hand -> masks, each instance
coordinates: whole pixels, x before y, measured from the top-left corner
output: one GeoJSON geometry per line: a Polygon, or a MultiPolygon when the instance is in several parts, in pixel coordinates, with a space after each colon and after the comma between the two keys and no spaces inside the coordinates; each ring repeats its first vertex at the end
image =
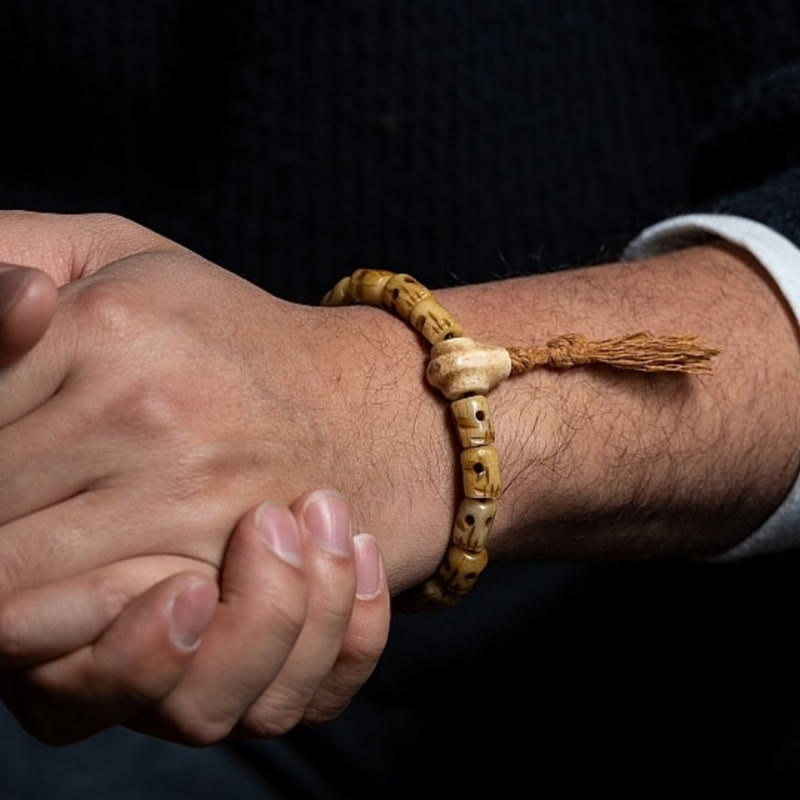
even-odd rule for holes
{"type": "MultiPolygon", "coordinates": [[[[130,222],[102,218],[99,233],[88,219],[23,216],[27,231],[3,236],[3,241],[25,240],[29,259],[36,242],[49,242],[55,225],[60,241],[72,238],[70,267],[47,268],[73,281],[60,289],[59,314],[37,349],[0,375],[0,491],[9,500],[0,511],[0,584],[9,590],[23,588],[130,557],[167,552],[218,566],[226,541],[222,535],[269,484],[284,502],[316,485],[334,485],[349,497],[357,489],[360,506],[373,506],[397,533],[395,586],[402,587],[426,576],[436,565],[449,528],[448,510],[433,479],[411,496],[419,517],[431,520],[434,537],[421,525],[406,534],[403,517],[387,510],[380,499],[398,492],[396,469],[372,471],[372,485],[364,484],[364,454],[394,450],[396,463],[414,483],[420,474],[440,472],[429,440],[414,441],[412,431],[400,431],[362,451],[357,442],[369,417],[368,431],[385,426],[380,406],[387,394],[415,399],[420,387],[395,377],[420,347],[392,325],[404,347],[373,355],[385,385],[377,386],[375,366],[363,362],[365,317],[338,310],[294,306],[276,299],[184,249],[130,222]],[[333,389],[345,374],[347,391],[333,389]]],[[[450,452],[447,430],[436,422],[440,449],[450,452]]],[[[412,417],[439,417],[439,408],[432,404],[412,417]]],[[[382,322],[384,315],[372,309],[359,309],[382,322]]]]}
{"type": "Polygon", "coordinates": [[[291,509],[270,501],[246,513],[227,544],[218,605],[215,570],[165,556],[134,559],[42,587],[5,596],[0,608],[5,638],[0,643],[0,666],[16,668],[4,676],[3,697],[27,730],[50,744],[72,742],[118,722],[162,738],[193,744],[211,744],[227,736],[274,737],[301,722],[321,722],[337,716],[370,674],[385,644],[389,621],[388,589],[377,545],[370,535],[352,537],[348,508],[339,494],[319,490],[297,499],[291,509]],[[336,552],[329,551],[331,539],[339,544],[336,552]]]}
{"type": "MultiPolygon", "coordinates": [[[[150,608],[167,598],[168,606],[185,587],[187,574],[163,581],[146,596],[138,599],[103,637],[105,660],[95,664],[92,681],[77,686],[75,657],[52,661],[42,668],[30,669],[13,681],[15,706],[41,738],[65,740],[85,736],[131,712],[131,699],[121,705],[110,697],[115,686],[119,692],[129,677],[146,688],[135,692],[139,705],[176,678],[178,667],[188,668],[186,651],[181,658],[157,658],[165,645],[162,614],[151,615],[150,608]],[[111,671],[109,660],[119,663],[119,653],[107,649],[117,630],[138,630],[138,638],[126,633],[121,640],[135,646],[137,671],[102,676],[102,670],[111,671]],[[67,713],[59,713],[56,694],[67,713]],[[149,672],[143,668],[143,655],[148,657],[149,672]],[[79,717],[72,713],[78,705],[83,707],[79,717]],[[106,694],[92,697],[104,685],[106,694]],[[162,621],[161,628],[153,626],[153,619],[162,621]],[[93,714],[86,708],[94,702],[93,714]]],[[[162,577],[187,567],[177,559],[164,557],[120,563],[41,590],[6,596],[2,609],[0,627],[5,660],[26,662],[53,657],[97,636],[105,623],[133,596],[148,589],[162,577]],[[40,628],[32,629],[33,619],[40,628]]],[[[96,269],[102,257],[122,253],[132,232],[141,246],[175,245],[131,223],[102,216],[70,217],[9,213],[0,215],[7,231],[2,243],[3,255],[22,256],[35,262],[57,282],[78,281],[96,269]]],[[[323,719],[339,711],[366,673],[365,669],[381,635],[377,615],[354,614],[339,663],[305,716],[323,719]]],[[[10,358],[21,356],[43,332],[55,306],[55,285],[42,273],[22,268],[14,271],[27,280],[27,291],[17,291],[12,314],[7,314],[0,332],[0,351],[10,358]]],[[[218,738],[230,719],[211,720],[201,715],[178,723],[180,712],[163,711],[142,722],[151,732],[189,741],[218,738]]],[[[290,726],[300,695],[295,691],[290,698],[295,707],[278,714],[268,713],[275,704],[274,686],[269,699],[264,697],[238,726],[239,735],[266,735],[290,726]]],[[[308,619],[319,628],[336,617],[335,576],[338,570],[328,567],[326,579],[317,580],[308,619]]],[[[313,648],[314,624],[303,627],[305,647],[295,648],[293,658],[313,648]]],[[[363,558],[375,550],[364,537],[357,539],[356,552],[363,558]]],[[[236,545],[230,545],[226,573],[235,571],[236,545]]],[[[216,659],[241,671],[226,652],[217,652],[216,659]]],[[[200,653],[211,653],[212,664],[215,650],[205,643],[200,653]]],[[[308,663],[324,667],[324,660],[312,657],[308,663]]],[[[330,632],[320,643],[330,646],[330,632]]],[[[363,599],[356,601],[356,611],[364,606],[363,599]]],[[[381,595],[386,606],[385,578],[381,595]]],[[[265,678],[261,664],[257,680],[265,678]]],[[[171,702],[181,694],[173,689],[171,702]]]]}
{"type": "Polygon", "coordinates": [[[26,353],[41,339],[51,320],[56,308],[57,288],[94,271],[109,260],[127,253],[134,235],[139,244],[154,247],[167,243],[163,237],[134,225],[127,226],[114,216],[97,214],[74,216],[11,211],[1,211],[0,228],[4,236],[0,244],[0,366],[12,363],[26,353]]]}

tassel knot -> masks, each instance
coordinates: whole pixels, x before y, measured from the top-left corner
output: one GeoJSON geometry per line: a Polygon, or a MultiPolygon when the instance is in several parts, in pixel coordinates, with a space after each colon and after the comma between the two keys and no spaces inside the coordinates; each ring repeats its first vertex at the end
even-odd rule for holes
{"type": "Polygon", "coordinates": [[[589,364],[601,364],[617,368],[645,372],[679,372],[691,374],[707,373],[711,371],[711,359],[721,351],[704,346],[699,338],[693,335],[655,336],[645,331],[622,337],[596,341],[592,341],[579,334],[566,334],[552,339],[543,346],[525,348],[507,347],[512,363],[512,374],[518,374],[543,365],[560,369],[589,364]]]}

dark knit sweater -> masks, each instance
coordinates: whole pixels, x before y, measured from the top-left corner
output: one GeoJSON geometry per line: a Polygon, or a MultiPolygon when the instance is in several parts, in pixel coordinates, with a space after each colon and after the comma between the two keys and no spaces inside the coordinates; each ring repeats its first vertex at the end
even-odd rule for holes
{"type": "MultiPolygon", "coordinates": [[[[364,264],[411,272],[433,287],[611,260],[644,225],[688,210],[722,210],[767,222],[800,244],[800,7],[795,0],[571,0],[459,0],[231,1],[225,4],[140,0],[135,3],[8,0],[0,5],[4,117],[0,126],[0,206],[62,211],[105,210],[130,216],[288,299],[314,302],[335,279],[364,264]]],[[[791,555],[726,566],[676,563],[600,567],[532,564],[492,568],[463,605],[447,613],[396,619],[389,648],[373,680],[338,722],[269,744],[237,744],[225,768],[282,797],[511,796],[512,792],[548,797],[595,790],[709,790],[717,797],[744,787],[764,798],[800,781],[799,639],[794,622],[800,558],[791,555]]],[[[210,796],[202,755],[174,749],[130,772],[91,763],[88,774],[116,797],[210,796]],[[166,777],[169,763],[181,764],[182,778],[166,777]]],[[[74,753],[137,751],[141,741],[113,734],[70,752],[41,751],[46,768],[34,772],[41,796],[68,797],[74,753]]],[[[6,799],[19,776],[8,761],[0,762],[0,795],[6,799]]],[[[8,732],[8,751],[26,765],[33,747],[8,732]]]]}

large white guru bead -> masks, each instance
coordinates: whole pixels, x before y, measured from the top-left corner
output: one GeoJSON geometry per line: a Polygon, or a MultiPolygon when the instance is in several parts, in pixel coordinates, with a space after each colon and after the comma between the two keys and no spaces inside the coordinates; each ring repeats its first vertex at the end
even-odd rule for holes
{"type": "Polygon", "coordinates": [[[471,393],[485,394],[510,375],[512,366],[510,356],[506,348],[480,344],[467,337],[459,337],[438,342],[432,349],[430,361],[426,372],[429,384],[440,391],[450,401],[471,393]]]}

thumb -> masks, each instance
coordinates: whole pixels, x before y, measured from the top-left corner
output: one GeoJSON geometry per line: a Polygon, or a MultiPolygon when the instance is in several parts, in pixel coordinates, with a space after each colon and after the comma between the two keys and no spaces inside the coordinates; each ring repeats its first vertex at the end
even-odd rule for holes
{"type": "Polygon", "coordinates": [[[18,359],[35,346],[47,329],[55,312],[57,301],[57,288],[51,278],[43,272],[35,269],[0,263],[0,366],[8,365],[18,359]]]}

